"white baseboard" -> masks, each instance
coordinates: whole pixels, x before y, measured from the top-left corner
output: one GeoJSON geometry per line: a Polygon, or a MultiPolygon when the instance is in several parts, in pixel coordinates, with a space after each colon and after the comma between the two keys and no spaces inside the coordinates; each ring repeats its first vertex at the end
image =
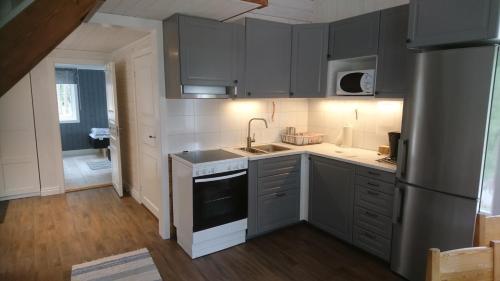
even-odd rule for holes
{"type": "Polygon", "coordinates": [[[63,151],[62,154],[64,156],[72,156],[87,155],[91,155],[96,154],[96,155],[100,153],[100,149],[83,149],[79,150],[73,150],[63,151]]]}
{"type": "Polygon", "coordinates": [[[126,183],[123,183],[124,188],[129,192],[132,197],[133,198],[140,204],[142,203],[140,195],[139,188],[135,188],[132,186],[126,183]]]}
{"type": "Polygon", "coordinates": [[[60,194],[64,193],[64,190],[56,186],[57,187],[50,187],[42,188],[40,194],[42,196],[48,196],[53,195],[60,194]]]}
{"type": "Polygon", "coordinates": [[[31,192],[29,193],[22,194],[16,195],[12,195],[1,197],[0,196],[0,201],[5,201],[10,200],[23,198],[32,197],[40,196],[40,192],[31,192]]]}

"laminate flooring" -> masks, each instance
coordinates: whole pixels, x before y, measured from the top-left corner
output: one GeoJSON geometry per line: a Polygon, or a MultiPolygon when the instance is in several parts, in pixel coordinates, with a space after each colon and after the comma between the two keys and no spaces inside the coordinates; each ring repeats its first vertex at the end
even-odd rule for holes
{"type": "Polygon", "coordinates": [[[149,249],[164,281],[253,280],[268,281],[289,280],[347,281],[358,280],[368,281],[393,280],[404,280],[390,272],[388,264],[305,223],[293,226],[250,240],[243,244],[192,261],[173,240],[162,240],[158,233],[158,220],[131,197],[119,198],[111,187],[106,187],[73,192],[53,196],[28,198],[9,201],[4,209],[5,219],[0,225],[0,281],[20,280],[24,281],[39,280],[70,280],[70,273],[72,265],[145,247],[149,249]]]}

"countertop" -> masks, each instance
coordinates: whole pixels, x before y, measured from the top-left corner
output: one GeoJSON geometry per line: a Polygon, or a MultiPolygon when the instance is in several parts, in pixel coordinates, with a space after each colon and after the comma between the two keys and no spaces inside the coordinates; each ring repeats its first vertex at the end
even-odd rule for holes
{"type": "MultiPolygon", "coordinates": [[[[298,146],[281,143],[272,143],[275,145],[290,148],[290,150],[258,155],[253,154],[240,150],[237,148],[226,148],[227,151],[247,157],[250,160],[256,160],[282,156],[301,154],[305,153],[358,165],[376,169],[392,173],[396,173],[396,165],[375,161],[384,157],[385,156],[380,155],[375,151],[356,148],[346,148],[337,146],[333,144],[327,143],[318,144],[314,145],[298,146]]],[[[252,146],[257,146],[261,144],[252,144],[252,146]]]]}

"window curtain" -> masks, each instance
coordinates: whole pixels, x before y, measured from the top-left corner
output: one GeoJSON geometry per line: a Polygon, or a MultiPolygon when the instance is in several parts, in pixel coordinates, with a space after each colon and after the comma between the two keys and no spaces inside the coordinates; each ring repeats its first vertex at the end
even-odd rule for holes
{"type": "Polygon", "coordinates": [[[56,68],[56,84],[78,84],[77,69],[67,68],[56,68]]]}

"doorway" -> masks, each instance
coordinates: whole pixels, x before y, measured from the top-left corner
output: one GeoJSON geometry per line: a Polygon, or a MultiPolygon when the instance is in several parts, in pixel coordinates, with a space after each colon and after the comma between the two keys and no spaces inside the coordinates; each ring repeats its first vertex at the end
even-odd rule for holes
{"type": "Polygon", "coordinates": [[[66,191],[105,186],[113,184],[113,176],[120,176],[112,173],[119,165],[120,159],[116,155],[117,147],[111,144],[118,141],[113,138],[111,130],[116,129],[114,114],[114,100],[113,96],[114,84],[105,65],[79,65],[55,64],[55,71],[59,124],[61,136],[64,174],[64,187],[66,191]]]}

